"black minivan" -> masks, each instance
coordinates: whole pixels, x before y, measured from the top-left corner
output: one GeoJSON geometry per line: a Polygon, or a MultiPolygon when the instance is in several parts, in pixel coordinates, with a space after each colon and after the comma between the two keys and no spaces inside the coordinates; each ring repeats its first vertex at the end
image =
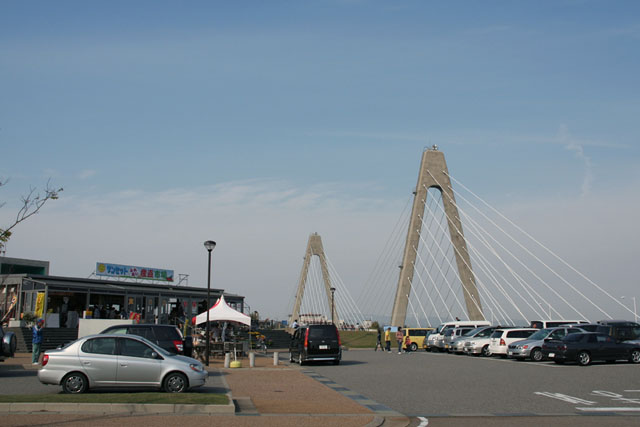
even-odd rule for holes
{"type": "Polygon", "coordinates": [[[148,324],[126,324],[124,325],[117,325],[109,327],[101,332],[101,334],[130,334],[140,336],[156,344],[160,347],[170,352],[191,357],[193,346],[190,335],[184,339],[178,327],[174,325],[148,324]]]}
{"type": "Polygon", "coordinates": [[[339,333],[335,325],[330,324],[328,325],[307,325],[297,328],[292,336],[289,349],[290,353],[290,362],[296,362],[302,365],[307,362],[312,361],[332,361],[334,365],[339,365],[342,353],[339,333]]]}

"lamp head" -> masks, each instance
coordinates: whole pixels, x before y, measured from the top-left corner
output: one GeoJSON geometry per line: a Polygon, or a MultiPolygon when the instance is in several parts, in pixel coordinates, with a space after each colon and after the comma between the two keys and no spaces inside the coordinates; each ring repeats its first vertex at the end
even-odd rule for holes
{"type": "Polygon", "coordinates": [[[207,240],[209,241],[205,241],[204,244],[205,248],[210,252],[215,248],[216,244],[216,242],[211,240],[207,240]]]}

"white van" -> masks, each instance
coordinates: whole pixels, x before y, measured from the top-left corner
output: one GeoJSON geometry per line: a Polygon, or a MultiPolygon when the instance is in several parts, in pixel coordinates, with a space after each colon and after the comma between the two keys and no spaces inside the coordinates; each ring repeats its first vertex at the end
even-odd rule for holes
{"type": "Polygon", "coordinates": [[[590,322],[583,320],[533,320],[529,322],[531,328],[539,329],[543,329],[567,325],[572,325],[587,324],[590,322]]]}
{"type": "Polygon", "coordinates": [[[426,351],[431,351],[433,350],[444,351],[444,333],[448,330],[461,327],[468,327],[475,328],[483,326],[489,326],[492,324],[488,321],[461,321],[452,321],[441,324],[435,330],[424,342],[423,347],[426,351]]]}

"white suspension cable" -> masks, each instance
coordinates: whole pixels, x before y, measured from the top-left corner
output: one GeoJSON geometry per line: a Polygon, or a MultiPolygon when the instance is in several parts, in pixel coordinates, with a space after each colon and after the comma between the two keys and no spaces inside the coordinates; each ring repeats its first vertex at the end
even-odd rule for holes
{"type": "MultiPolygon", "coordinates": [[[[604,313],[607,314],[566,280],[531,252],[481,211],[461,195],[458,196],[462,199],[478,212],[494,226],[498,229],[526,252],[534,258],[556,276],[587,301],[604,313]]],[[[517,257],[514,255],[490,234],[487,234],[495,243],[508,253],[522,266],[531,274],[535,277],[546,287],[562,300],[567,306],[571,308],[580,316],[584,319],[587,318],[582,313],[541,278],[517,257]]]]}
{"type": "MultiPolygon", "coordinates": [[[[454,317],[450,310],[448,306],[442,296],[438,287],[434,286],[434,288],[439,296],[442,303],[442,305],[448,312],[450,320],[454,317]]],[[[416,256],[419,262],[423,264],[422,258],[418,252],[416,250],[416,256]]],[[[435,282],[428,271],[427,272],[428,277],[430,281],[430,282],[435,284],[435,282]]],[[[436,307],[434,304],[434,309],[436,309],[436,313],[438,317],[440,322],[442,323],[442,320],[439,315],[436,307]]],[[[420,276],[418,276],[419,280],[424,284],[420,276]]],[[[415,251],[415,246],[414,249],[415,251]]]]}
{"type": "Polygon", "coordinates": [[[420,329],[421,325],[420,322],[416,313],[414,309],[408,294],[406,295],[408,302],[409,306],[412,312],[418,326],[420,329]]]}
{"type": "MultiPolygon", "coordinates": [[[[442,320],[434,303],[429,291],[428,291],[424,282],[421,277],[421,275],[416,275],[413,277],[417,277],[421,284],[430,303],[433,308],[435,313],[438,318],[439,323],[442,323],[442,320]]],[[[427,315],[421,303],[420,306],[426,319],[428,325],[430,326],[431,324],[427,315]]],[[[416,256],[419,258],[419,255],[416,256]]],[[[412,282],[412,286],[413,288],[413,284],[412,282]]],[[[438,292],[437,288],[436,291],[438,292]]]]}
{"type": "MultiPolygon", "coordinates": [[[[605,290],[569,264],[563,259],[510,220],[466,187],[453,177],[448,176],[479,200],[486,206],[510,224],[561,262],[566,266],[606,295],[622,307],[631,312],[628,308],[605,290]]],[[[606,316],[611,320],[611,316],[576,289],[570,283],[560,276],[537,257],[535,255],[531,254],[537,260],[555,274],[559,278],[606,316]]],[[[529,253],[531,253],[521,245],[507,233],[499,227],[499,228],[523,249],[529,253]]]]}
{"type": "MultiPolygon", "coordinates": [[[[544,316],[544,310],[538,301],[542,300],[546,304],[551,307],[551,304],[543,297],[517,273],[512,269],[506,261],[502,258],[491,244],[487,241],[485,237],[475,234],[471,228],[469,228],[470,232],[476,236],[484,246],[488,248],[491,253],[496,257],[511,274],[520,285],[524,288],[531,300],[533,300],[537,304],[541,311],[539,311],[530,305],[529,306],[536,315],[542,317],[544,316]],[[535,298],[529,291],[529,288],[535,294],[535,298]]],[[[460,211],[470,226],[479,228],[486,235],[491,235],[460,208],[460,211]]],[[[491,263],[487,262],[502,279],[511,287],[510,283],[491,263]]],[[[554,310],[558,316],[561,316],[559,312],[554,307],[554,310]]],[[[521,298],[528,304],[528,300],[522,297],[521,298]]],[[[478,251],[478,256],[481,256],[478,251]]]]}

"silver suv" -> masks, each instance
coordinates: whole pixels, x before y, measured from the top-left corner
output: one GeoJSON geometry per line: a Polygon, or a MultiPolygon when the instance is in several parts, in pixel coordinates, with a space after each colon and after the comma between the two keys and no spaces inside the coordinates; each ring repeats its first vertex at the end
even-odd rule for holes
{"type": "Polygon", "coordinates": [[[568,334],[582,332],[587,332],[578,327],[558,327],[542,329],[528,337],[527,339],[515,342],[508,346],[507,357],[522,360],[529,358],[534,361],[539,361],[543,360],[542,347],[545,339],[549,339],[560,340],[568,334]]]}

